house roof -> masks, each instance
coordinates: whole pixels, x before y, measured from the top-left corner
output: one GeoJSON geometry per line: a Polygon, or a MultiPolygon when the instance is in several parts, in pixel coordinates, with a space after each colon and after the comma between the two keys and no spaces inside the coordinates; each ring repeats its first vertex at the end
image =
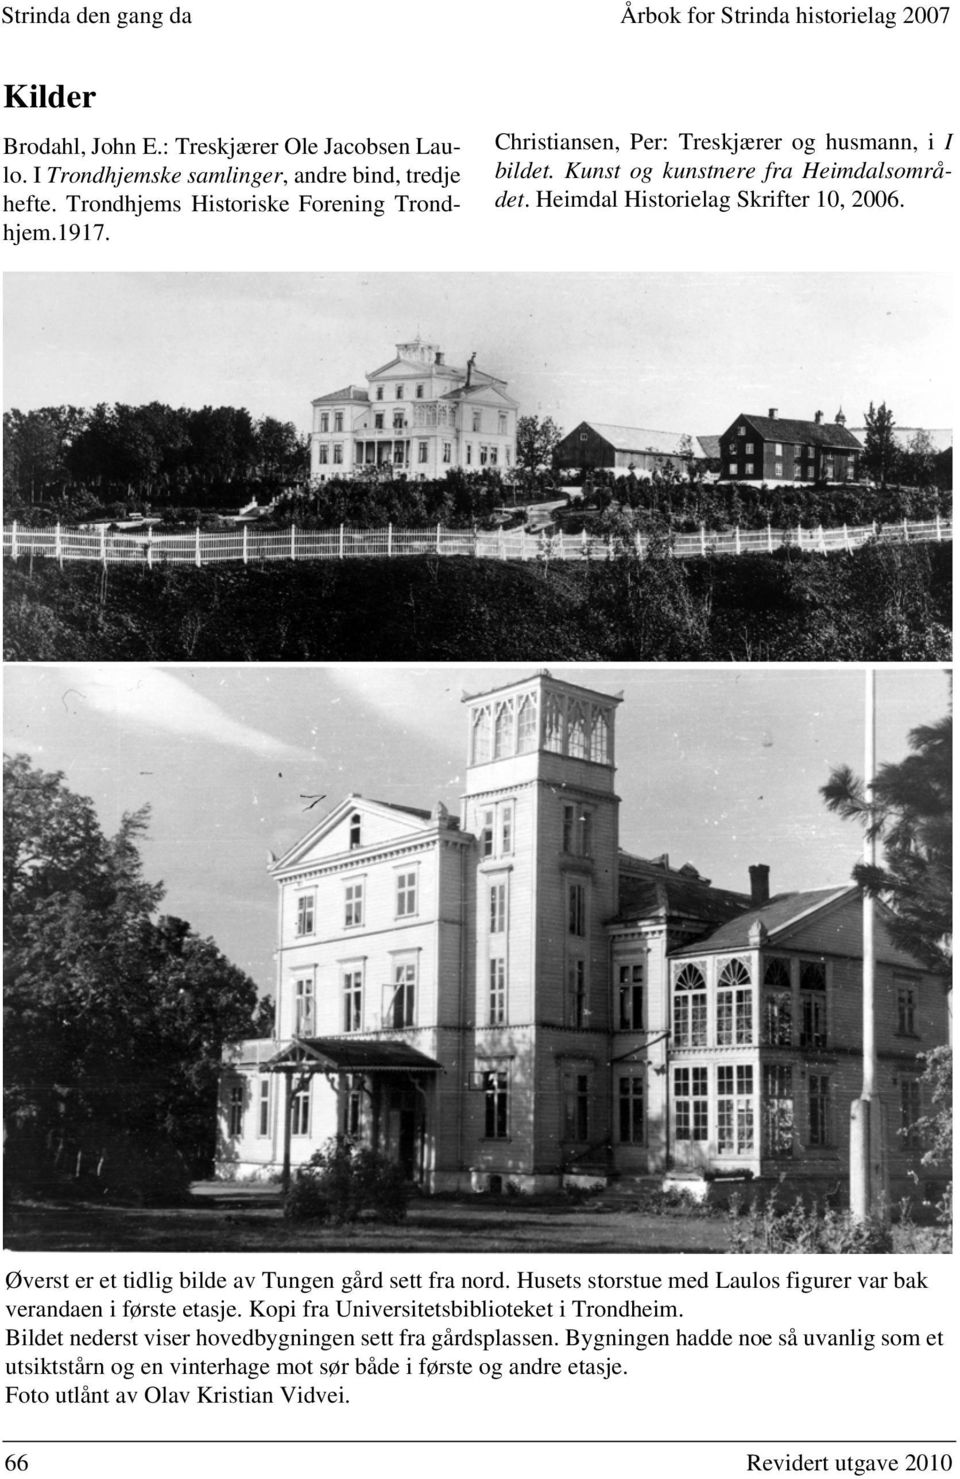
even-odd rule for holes
{"type": "Polygon", "coordinates": [[[370,400],[366,387],[361,387],[352,384],[335,391],[316,398],[311,403],[315,406],[323,403],[350,402],[361,402],[366,403],[370,400]]]}
{"type": "Polygon", "coordinates": [[[589,428],[619,451],[652,452],[674,455],[682,455],[681,443],[687,434],[588,421],[582,421],[562,441],[567,442],[584,428],[589,428]]]}
{"type": "Polygon", "coordinates": [[[701,435],[694,439],[699,444],[703,457],[710,459],[718,459],[721,455],[720,437],[717,435],[701,435]]]}
{"type": "Polygon", "coordinates": [[[692,865],[686,864],[679,869],[671,868],[666,857],[650,860],[640,858],[621,852],[618,914],[609,924],[632,924],[643,918],[663,919],[681,916],[695,919],[705,924],[721,924],[745,909],[749,902],[747,894],[712,887],[709,879],[701,877],[692,865]]]}
{"type": "Polygon", "coordinates": [[[762,906],[750,908],[727,921],[705,939],[671,952],[674,956],[694,956],[723,951],[750,948],[750,931],[758,923],[762,925],[769,937],[783,932],[810,914],[855,892],[850,884],[838,887],[778,895],[762,906]]]}
{"type": "Polygon", "coordinates": [[[748,423],[763,441],[792,442],[857,451],[862,449],[860,441],[846,426],[830,423],[755,415],[751,413],[741,413],[722,435],[728,439],[732,428],[743,422],[748,423]]]}
{"type": "Polygon", "coordinates": [[[346,1038],[296,1038],[272,1058],[266,1066],[273,1072],[293,1067],[304,1069],[313,1066],[319,1071],[331,1071],[336,1073],[371,1072],[437,1073],[442,1071],[441,1064],[405,1042],[389,1039],[362,1039],[351,1036],[346,1038]]]}

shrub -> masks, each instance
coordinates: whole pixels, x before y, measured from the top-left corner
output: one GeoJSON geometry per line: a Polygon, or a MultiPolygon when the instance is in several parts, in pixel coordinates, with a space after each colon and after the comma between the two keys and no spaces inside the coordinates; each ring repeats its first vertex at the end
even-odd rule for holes
{"type": "Polygon", "coordinates": [[[743,1217],[731,1212],[730,1250],[739,1254],[774,1253],[838,1253],[873,1254],[893,1251],[893,1238],[889,1227],[877,1221],[854,1222],[850,1213],[815,1203],[807,1207],[800,1197],[782,1212],[778,1207],[775,1193],[764,1203],[753,1208],[743,1217]]]}
{"type": "Polygon", "coordinates": [[[340,1224],[357,1221],[360,1217],[398,1223],[406,1216],[408,1190],[402,1168],[367,1147],[358,1145],[345,1136],[332,1137],[298,1172],[285,1200],[284,1215],[291,1220],[333,1221],[340,1224]]]}

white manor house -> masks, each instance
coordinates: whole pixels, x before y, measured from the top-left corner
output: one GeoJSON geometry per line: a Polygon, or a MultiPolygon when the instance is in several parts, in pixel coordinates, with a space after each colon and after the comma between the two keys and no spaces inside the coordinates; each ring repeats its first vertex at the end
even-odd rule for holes
{"type": "Polygon", "coordinates": [[[418,338],[396,345],[396,357],[365,376],[366,385],[351,384],[314,399],[310,455],[310,479],[316,482],[372,470],[419,479],[437,479],[454,469],[511,471],[516,459],[517,403],[506,394],[506,382],[477,368],[473,354],[464,368],[448,364],[441,349],[418,338]]]}
{"type": "MultiPolygon", "coordinates": [[[[349,795],[270,868],[280,891],[276,1036],[228,1045],[222,1076],[218,1168],[221,1176],[259,1177],[302,1164],[335,1133],[360,1138],[398,1161],[425,1190],[540,1190],[664,1172],[837,1182],[847,1178],[850,1103],[861,1091],[862,909],[852,885],[769,895],[767,867],[755,866],[745,894],[715,888],[693,868],[628,855],[619,849],[615,762],[616,698],[541,673],[468,699],[468,765],[460,817],[349,795]]],[[[948,1040],[945,983],[893,945],[878,911],[876,1041],[891,1188],[920,1162],[911,1127],[922,1109],[918,1053],[948,1040]]]]}

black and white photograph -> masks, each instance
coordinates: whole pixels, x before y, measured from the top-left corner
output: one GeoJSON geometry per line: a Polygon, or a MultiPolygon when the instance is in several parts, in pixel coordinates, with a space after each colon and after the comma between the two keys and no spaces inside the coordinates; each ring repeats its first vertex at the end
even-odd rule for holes
{"type": "Polygon", "coordinates": [[[948,661],[951,653],[952,452],[950,284],[943,274],[910,272],[546,272],[8,273],[5,278],[5,651],[9,661],[460,661],[948,661]]]}
{"type": "Polygon", "coordinates": [[[181,666],[74,663],[9,667],[6,674],[4,821],[6,940],[7,1246],[23,1250],[603,1253],[938,1252],[948,1247],[950,1144],[951,719],[949,675],[935,667],[867,669],[384,666],[181,666]]]}

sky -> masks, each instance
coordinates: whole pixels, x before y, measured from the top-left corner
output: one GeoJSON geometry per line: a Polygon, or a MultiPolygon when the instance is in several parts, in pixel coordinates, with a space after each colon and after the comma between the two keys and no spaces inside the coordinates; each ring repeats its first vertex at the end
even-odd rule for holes
{"type": "MultiPolygon", "coordinates": [[[[186,919],[251,975],[263,992],[273,992],[277,889],[266,871],[269,851],[281,855],[349,794],[432,809],[439,799],[458,815],[466,752],[466,716],[460,698],[530,674],[532,666],[458,667],[454,665],[218,666],[119,664],[9,665],[5,672],[5,753],[26,752],[38,769],[63,772],[68,788],[93,800],[103,829],[112,835],[123,814],[150,805],[150,827],[142,848],[146,878],[167,885],[163,910],[186,919]]],[[[746,891],[750,863],[770,864],[772,892],[845,884],[861,850],[858,828],[826,814],[818,790],[837,763],[863,770],[864,677],[856,668],[590,668],[556,665],[554,675],[624,697],[617,715],[617,790],[621,798],[621,847],[649,858],[668,852],[673,867],[689,861],[719,886],[746,891]]],[[[948,709],[948,677],[935,668],[889,668],[877,675],[877,763],[905,756],[909,729],[940,718],[948,709]]]]}
{"type": "Polygon", "coordinates": [[[736,274],[452,273],[6,273],[4,279],[4,407],[28,410],[44,405],[161,402],[176,406],[235,405],[309,429],[311,399],[363,379],[393,357],[395,344],[419,335],[461,367],[475,350],[479,367],[504,379],[522,414],[550,416],[567,432],[583,419],[695,435],[720,433],[743,411],[811,420],[820,409],[830,421],[842,406],[849,426],[861,426],[868,404],[886,402],[899,426],[950,427],[951,293],[947,275],[912,273],[736,274]]]}

